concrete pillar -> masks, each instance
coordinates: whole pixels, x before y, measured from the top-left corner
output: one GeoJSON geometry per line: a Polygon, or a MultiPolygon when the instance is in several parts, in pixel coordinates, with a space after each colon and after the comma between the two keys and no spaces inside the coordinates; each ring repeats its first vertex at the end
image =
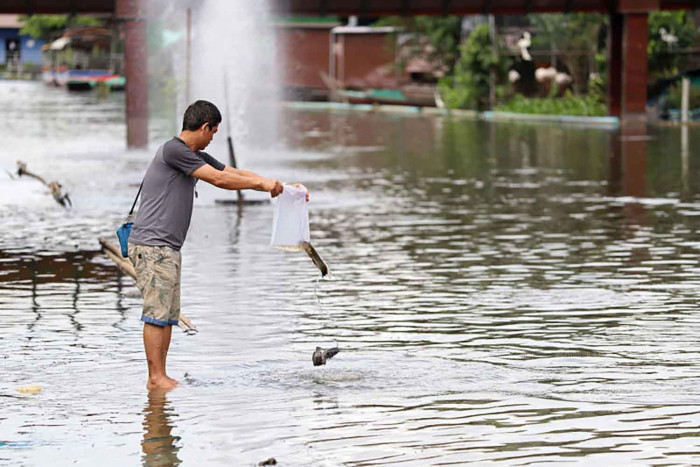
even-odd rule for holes
{"type": "Polygon", "coordinates": [[[122,24],[125,37],[125,61],[124,66],[126,81],[126,110],[127,132],[127,147],[132,148],[146,148],[148,143],[148,84],[147,61],[147,26],[143,11],[142,0],[116,0],[115,13],[122,24]]]}
{"type": "Polygon", "coordinates": [[[620,14],[611,14],[610,19],[609,52],[608,102],[610,115],[620,117],[622,116],[622,81],[623,43],[624,15],[620,14]]]}
{"type": "Polygon", "coordinates": [[[635,118],[645,117],[646,111],[648,66],[647,67],[648,13],[635,13],[633,14],[613,14],[610,18],[610,59],[608,92],[609,98],[609,114],[623,118],[635,118]]]}
{"type": "Polygon", "coordinates": [[[611,115],[615,115],[625,119],[645,119],[646,111],[648,67],[647,47],[648,43],[648,12],[659,10],[660,6],[660,0],[617,0],[617,7],[610,17],[610,40],[609,111],[611,115]]]}
{"type": "Polygon", "coordinates": [[[646,117],[648,65],[647,47],[648,43],[648,13],[628,14],[624,17],[623,59],[622,108],[622,118],[646,117]]]}

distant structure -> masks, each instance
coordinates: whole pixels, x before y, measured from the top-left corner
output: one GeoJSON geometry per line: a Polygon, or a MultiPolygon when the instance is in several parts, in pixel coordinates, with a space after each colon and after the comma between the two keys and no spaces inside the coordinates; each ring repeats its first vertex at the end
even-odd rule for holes
{"type": "Polygon", "coordinates": [[[280,55],[278,61],[282,66],[282,80],[286,96],[293,100],[336,100],[357,103],[377,103],[407,105],[426,105],[435,106],[435,82],[444,72],[440,65],[431,60],[431,47],[429,43],[415,42],[412,34],[405,34],[397,27],[342,26],[335,19],[307,21],[292,21],[288,19],[277,22],[276,31],[277,49],[280,55]],[[423,53],[410,53],[417,48],[423,53]]]}
{"type": "MultiPolygon", "coordinates": [[[[340,1],[318,0],[276,0],[280,11],[287,15],[324,17],[330,15],[341,17],[357,16],[361,19],[393,15],[409,16],[424,15],[517,15],[549,12],[599,12],[609,16],[609,80],[608,92],[609,114],[632,120],[646,119],[648,67],[647,69],[648,16],[651,11],[666,10],[695,9],[697,0],[501,0],[346,0],[340,1]]],[[[124,33],[126,79],[129,84],[126,90],[127,144],[131,147],[146,147],[148,142],[148,93],[146,0],[5,0],[0,3],[0,14],[56,14],[105,13],[114,15],[124,33]]]]}
{"type": "Polygon", "coordinates": [[[32,39],[30,36],[20,35],[21,25],[18,20],[19,16],[12,14],[0,14],[0,64],[4,66],[5,71],[10,75],[26,72],[33,73],[39,73],[42,60],[41,48],[45,41],[32,39]]]}

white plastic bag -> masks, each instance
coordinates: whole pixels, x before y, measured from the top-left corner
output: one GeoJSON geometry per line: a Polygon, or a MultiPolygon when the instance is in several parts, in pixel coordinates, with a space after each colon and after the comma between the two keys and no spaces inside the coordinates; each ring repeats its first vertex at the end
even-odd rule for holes
{"type": "Polygon", "coordinates": [[[279,249],[293,251],[298,251],[303,249],[303,242],[310,242],[308,210],[306,201],[307,189],[302,186],[297,187],[285,184],[283,191],[275,200],[275,206],[271,239],[271,245],[279,249]]]}

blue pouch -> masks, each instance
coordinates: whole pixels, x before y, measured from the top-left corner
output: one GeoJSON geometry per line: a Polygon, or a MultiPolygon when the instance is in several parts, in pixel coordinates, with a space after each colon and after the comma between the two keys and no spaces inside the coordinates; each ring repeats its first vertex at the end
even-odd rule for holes
{"type": "Polygon", "coordinates": [[[121,249],[121,253],[124,258],[128,258],[128,240],[133,227],[132,216],[135,206],[141,192],[143,186],[143,182],[142,182],[131,208],[126,220],[116,231],[117,236],[120,244],[121,249]]]}
{"type": "Polygon", "coordinates": [[[120,244],[122,256],[126,259],[128,256],[128,240],[133,226],[133,222],[124,222],[116,231],[116,233],[120,244]]]}

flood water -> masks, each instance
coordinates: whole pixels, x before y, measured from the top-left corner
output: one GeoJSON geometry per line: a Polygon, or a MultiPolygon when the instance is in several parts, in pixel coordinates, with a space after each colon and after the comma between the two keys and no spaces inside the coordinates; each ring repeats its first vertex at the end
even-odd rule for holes
{"type": "Polygon", "coordinates": [[[239,152],[241,165],[288,182],[304,182],[311,190],[311,240],[332,271],[323,281],[304,253],[282,253],[268,246],[273,208],[266,204],[239,209],[214,203],[234,195],[201,184],[183,257],[182,309],[201,330],[188,337],[175,328],[168,363],[170,374],[184,383],[165,396],[146,393],[138,289],[99,252],[98,236],[111,236],[128,209],[157,144],[171,134],[154,124],[149,151],[124,151],[123,96],[73,95],[35,83],[0,83],[0,168],[13,172],[18,158],[31,170],[62,183],[74,202],[73,210],[61,209],[35,179],[13,179],[0,169],[0,465],[252,465],[274,456],[280,465],[424,465],[581,463],[590,465],[691,464],[700,460],[700,319],[698,315],[700,194],[700,133],[689,130],[689,153],[683,153],[680,129],[652,127],[641,133],[558,125],[499,124],[415,115],[287,109],[280,118],[283,134],[278,144],[239,152]],[[313,348],[338,345],[342,352],[322,368],[311,366],[313,348]],[[32,383],[44,389],[37,395],[20,394],[16,389],[32,383]]]}

